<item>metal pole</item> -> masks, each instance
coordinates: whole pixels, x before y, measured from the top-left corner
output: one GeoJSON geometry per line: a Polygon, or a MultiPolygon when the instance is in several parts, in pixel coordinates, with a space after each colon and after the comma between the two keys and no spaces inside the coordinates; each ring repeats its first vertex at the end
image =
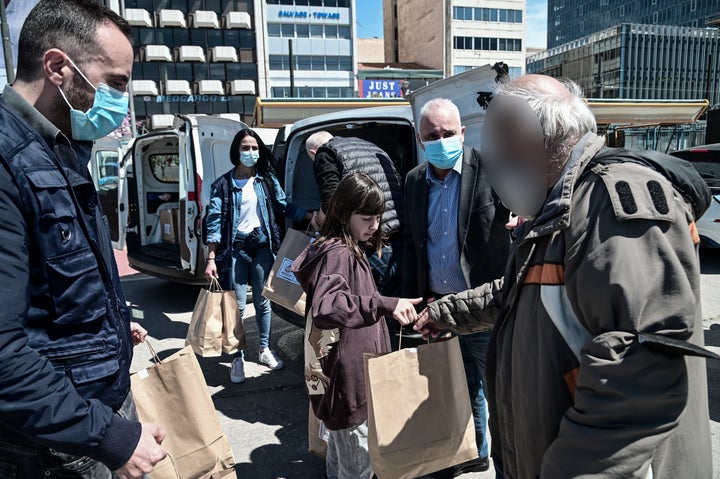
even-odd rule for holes
{"type": "Polygon", "coordinates": [[[290,95],[293,99],[295,96],[295,92],[294,69],[294,60],[292,40],[288,40],[289,54],[289,64],[290,86],[290,95]]]}
{"type": "Polygon", "coordinates": [[[10,36],[9,27],[7,20],[5,0],[0,0],[0,27],[2,38],[2,42],[7,80],[9,84],[13,84],[15,80],[14,63],[12,53],[12,48],[10,36]]]}

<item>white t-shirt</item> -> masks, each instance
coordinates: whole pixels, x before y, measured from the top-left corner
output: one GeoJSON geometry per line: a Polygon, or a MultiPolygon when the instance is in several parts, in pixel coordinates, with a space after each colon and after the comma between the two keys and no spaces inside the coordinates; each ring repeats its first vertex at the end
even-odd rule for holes
{"type": "Polygon", "coordinates": [[[254,188],[255,176],[248,179],[233,179],[235,186],[242,189],[242,201],[237,213],[239,217],[238,232],[246,234],[261,226],[261,214],[258,202],[258,198],[254,188]]]}

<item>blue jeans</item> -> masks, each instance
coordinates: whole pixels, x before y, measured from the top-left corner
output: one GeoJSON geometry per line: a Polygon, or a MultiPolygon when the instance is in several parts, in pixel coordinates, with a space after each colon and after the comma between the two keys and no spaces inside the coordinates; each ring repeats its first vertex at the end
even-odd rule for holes
{"type": "MultiPolygon", "coordinates": [[[[252,256],[252,263],[248,263],[233,252],[232,263],[229,280],[236,294],[241,317],[244,317],[247,300],[247,285],[251,284],[253,291],[253,302],[259,338],[260,349],[269,347],[269,342],[271,330],[271,305],[269,300],[262,295],[263,289],[274,262],[274,257],[267,244],[259,247],[252,256]]],[[[243,352],[239,351],[235,357],[243,357],[243,352]]]]}
{"type": "Polygon", "coordinates": [[[483,388],[485,373],[486,356],[491,334],[490,332],[482,332],[469,335],[459,335],[459,340],[467,379],[472,411],[474,419],[479,458],[487,458],[489,454],[487,436],[487,403],[483,388]]]}

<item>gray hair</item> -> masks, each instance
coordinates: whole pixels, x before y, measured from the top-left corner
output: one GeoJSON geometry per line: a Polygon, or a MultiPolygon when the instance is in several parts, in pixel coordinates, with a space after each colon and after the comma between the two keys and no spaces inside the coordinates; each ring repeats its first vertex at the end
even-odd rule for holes
{"type": "Polygon", "coordinates": [[[422,107],[420,111],[420,120],[422,121],[423,118],[427,118],[431,112],[441,109],[449,110],[455,115],[460,122],[461,118],[460,112],[457,106],[450,100],[446,98],[435,98],[426,102],[422,107]]]}
{"type": "Polygon", "coordinates": [[[590,109],[583,99],[582,89],[574,82],[570,80],[559,80],[567,90],[566,92],[556,88],[548,88],[539,81],[528,81],[521,77],[516,80],[508,82],[502,82],[497,85],[497,94],[519,97],[527,101],[540,120],[547,148],[552,151],[565,150],[569,148],[587,133],[597,131],[596,121],[590,109]]]}
{"type": "Polygon", "coordinates": [[[333,138],[332,134],[326,131],[319,131],[309,136],[306,140],[306,149],[308,153],[312,150],[316,150],[325,144],[333,138]]]}

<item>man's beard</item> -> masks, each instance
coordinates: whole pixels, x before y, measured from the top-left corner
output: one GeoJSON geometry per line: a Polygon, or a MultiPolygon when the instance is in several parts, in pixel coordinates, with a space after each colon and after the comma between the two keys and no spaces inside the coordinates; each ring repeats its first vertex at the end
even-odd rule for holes
{"type": "MultiPolygon", "coordinates": [[[[88,96],[88,90],[90,87],[87,83],[80,75],[76,73],[67,91],[64,91],[66,97],[72,108],[82,112],[89,110],[93,102],[93,98],[88,96]]],[[[72,134],[70,115],[70,108],[59,92],[53,104],[53,109],[55,118],[50,119],[60,130],[70,138],[72,134]]]]}

